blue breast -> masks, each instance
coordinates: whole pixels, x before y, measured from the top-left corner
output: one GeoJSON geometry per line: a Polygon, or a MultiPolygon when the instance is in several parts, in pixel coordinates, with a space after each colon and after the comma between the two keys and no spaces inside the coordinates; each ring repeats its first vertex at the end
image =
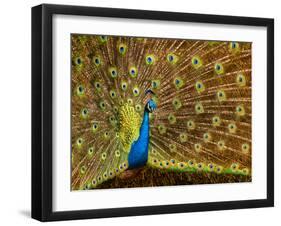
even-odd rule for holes
{"type": "Polygon", "coordinates": [[[147,161],[148,157],[149,134],[149,129],[150,131],[149,124],[149,112],[145,110],[143,119],[142,124],[140,128],[140,135],[138,139],[132,144],[130,152],[128,157],[129,169],[137,168],[145,165],[147,161]]]}

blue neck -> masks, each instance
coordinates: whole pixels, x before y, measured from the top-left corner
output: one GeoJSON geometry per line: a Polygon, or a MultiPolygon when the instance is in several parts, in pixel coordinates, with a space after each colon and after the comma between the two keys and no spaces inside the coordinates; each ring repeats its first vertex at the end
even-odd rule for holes
{"type": "Polygon", "coordinates": [[[140,135],[138,139],[132,144],[128,160],[130,169],[140,167],[145,165],[147,161],[148,157],[149,134],[150,127],[149,124],[149,114],[148,110],[145,109],[143,117],[143,120],[140,129],[140,135]]]}

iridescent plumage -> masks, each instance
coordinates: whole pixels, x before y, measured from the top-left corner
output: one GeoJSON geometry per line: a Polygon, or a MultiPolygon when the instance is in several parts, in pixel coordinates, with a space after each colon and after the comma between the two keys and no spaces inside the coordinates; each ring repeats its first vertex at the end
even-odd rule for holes
{"type": "Polygon", "coordinates": [[[72,190],[94,188],[113,178],[117,177],[127,170],[146,165],[151,168],[167,171],[195,173],[207,172],[222,175],[251,175],[251,43],[185,40],[85,35],[72,35],[72,190]],[[150,112],[149,101],[154,109],[153,103],[158,106],[155,110],[150,112]],[[147,94],[146,90],[151,90],[153,94],[147,94]]]}

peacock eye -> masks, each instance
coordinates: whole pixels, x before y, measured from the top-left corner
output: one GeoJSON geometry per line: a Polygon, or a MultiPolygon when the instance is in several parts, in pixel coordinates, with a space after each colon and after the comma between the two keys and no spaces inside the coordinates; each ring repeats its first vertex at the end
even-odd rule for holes
{"type": "Polygon", "coordinates": [[[152,80],[151,83],[152,88],[154,89],[158,89],[160,86],[160,80],[152,80]]]}
{"type": "Polygon", "coordinates": [[[107,156],[106,152],[105,152],[101,154],[101,159],[104,160],[105,160],[107,156]]]}
{"type": "Polygon", "coordinates": [[[118,74],[117,69],[114,67],[110,67],[109,69],[109,73],[112,78],[116,78],[118,74]]]}
{"type": "Polygon", "coordinates": [[[120,54],[123,55],[126,53],[127,47],[125,44],[121,43],[120,45],[119,43],[118,49],[120,54]]]}
{"type": "Polygon", "coordinates": [[[127,90],[127,86],[128,86],[126,82],[122,82],[121,84],[121,88],[124,92],[125,91],[127,90]]]}
{"type": "Polygon", "coordinates": [[[155,59],[153,55],[147,55],[145,59],[146,59],[146,63],[147,65],[151,65],[154,64],[155,59]]]}
{"type": "Polygon", "coordinates": [[[103,43],[107,42],[108,38],[108,37],[104,35],[100,35],[102,36],[99,36],[99,40],[102,44],[103,43]]]}
{"type": "Polygon", "coordinates": [[[95,56],[93,59],[94,64],[97,66],[99,66],[101,64],[101,60],[99,56],[95,56]]]}
{"type": "Polygon", "coordinates": [[[97,122],[94,122],[92,128],[93,132],[96,132],[99,126],[97,122]]]}
{"type": "Polygon", "coordinates": [[[85,165],[84,167],[83,165],[80,169],[80,171],[83,175],[85,173],[86,169],[85,165]]]}
{"type": "Polygon", "coordinates": [[[81,115],[83,119],[84,119],[88,118],[89,114],[89,112],[87,108],[85,108],[81,110],[81,115]]]}
{"type": "Polygon", "coordinates": [[[174,84],[176,89],[178,89],[182,88],[182,87],[184,84],[183,80],[179,77],[176,77],[174,80],[174,84]]]}
{"type": "Polygon", "coordinates": [[[200,68],[202,65],[202,61],[201,60],[198,56],[194,56],[191,60],[192,66],[196,69],[200,68]]]}
{"type": "Polygon", "coordinates": [[[162,124],[158,126],[158,130],[161,135],[166,133],[166,127],[162,124]]]}
{"type": "Polygon", "coordinates": [[[113,90],[110,91],[110,96],[112,99],[116,98],[116,92],[113,90]]]}
{"type": "Polygon", "coordinates": [[[177,63],[178,59],[178,58],[175,54],[171,53],[170,52],[167,56],[167,61],[172,64],[173,64],[177,63]]]}
{"type": "Polygon", "coordinates": [[[135,67],[130,67],[129,69],[129,73],[132,78],[135,78],[137,75],[137,68],[135,67]]]}
{"type": "Polygon", "coordinates": [[[229,45],[229,50],[231,53],[235,53],[239,52],[239,43],[237,42],[230,42],[229,45]]]}
{"type": "Polygon", "coordinates": [[[91,156],[93,154],[94,150],[93,146],[92,148],[91,146],[88,150],[88,154],[91,156]]]}
{"type": "Polygon", "coordinates": [[[243,105],[238,105],[236,108],[236,114],[239,116],[244,116],[245,114],[245,110],[243,105]]]}
{"type": "Polygon", "coordinates": [[[221,141],[218,141],[217,145],[218,149],[222,151],[223,149],[224,151],[225,146],[225,142],[223,140],[219,140],[221,141]]]}
{"type": "Polygon", "coordinates": [[[235,133],[237,128],[235,124],[236,123],[230,123],[228,126],[228,128],[230,133],[235,133]]]}
{"type": "Polygon", "coordinates": [[[248,175],[249,173],[249,169],[248,168],[244,168],[243,170],[242,168],[242,172],[244,175],[248,175]]]}
{"type": "Polygon", "coordinates": [[[197,91],[199,94],[205,90],[205,86],[204,86],[202,81],[198,81],[195,83],[195,87],[197,91]]]}
{"type": "Polygon", "coordinates": [[[137,104],[135,107],[135,108],[137,112],[140,112],[142,108],[140,104],[137,104]]]}
{"type": "Polygon", "coordinates": [[[94,85],[97,91],[100,92],[102,87],[101,83],[99,82],[95,82],[94,85]]]}
{"type": "Polygon", "coordinates": [[[176,117],[172,114],[170,113],[168,116],[168,120],[170,124],[175,124],[176,122],[176,117]]]}
{"type": "Polygon", "coordinates": [[[238,74],[236,78],[236,84],[241,87],[245,86],[246,84],[246,80],[244,75],[242,74],[238,74]]]}
{"type": "Polygon", "coordinates": [[[193,120],[188,120],[187,124],[188,130],[192,130],[195,129],[195,124],[193,120]]]}
{"type": "Polygon", "coordinates": [[[76,143],[78,147],[78,148],[82,148],[81,147],[84,141],[83,138],[78,138],[76,141],[76,143]]]}
{"type": "Polygon", "coordinates": [[[175,98],[175,100],[174,98],[172,103],[175,110],[177,110],[181,108],[182,106],[182,104],[179,98],[175,98]]]}
{"type": "Polygon", "coordinates": [[[250,147],[249,144],[245,143],[243,145],[242,143],[241,149],[242,147],[242,152],[245,154],[247,154],[249,150],[250,147]]]}
{"type": "Polygon", "coordinates": [[[77,58],[76,61],[76,62],[79,66],[82,62],[81,58],[77,58]]]}
{"type": "Polygon", "coordinates": [[[115,151],[115,156],[118,157],[120,157],[120,151],[118,150],[115,151]]]}
{"type": "Polygon", "coordinates": [[[106,107],[106,105],[104,101],[101,101],[99,104],[100,109],[104,111],[106,107]]]}
{"type": "Polygon", "coordinates": [[[202,104],[202,102],[201,104],[200,102],[195,105],[195,110],[197,114],[205,113],[204,112],[204,108],[202,104]]]}
{"type": "Polygon", "coordinates": [[[187,134],[185,133],[181,133],[180,136],[180,142],[183,143],[187,141],[187,134]]]}
{"type": "Polygon", "coordinates": [[[223,65],[220,63],[216,63],[214,67],[215,71],[217,75],[220,75],[224,73],[223,65]]]}
{"type": "Polygon", "coordinates": [[[76,90],[78,96],[82,97],[85,93],[85,89],[83,85],[79,85],[76,90]]]}
{"type": "Polygon", "coordinates": [[[219,126],[221,122],[221,121],[219,117],[220,116],[215,116],[212,118],[212,122],[213,126],[219,126]]]}
{"type": "Polygon", "coordinates": [[[218,101],[220,101],[221,102],[226,100],[226,95],[224,91],[223,90],[219,90],[217,93],[217,97],[218,101]]]}
{"type": "Polygon", "coordinates": [[[139,96],[140,92],[140,91],[138,87],[134,87],[133,90],[133,95],[135,96],[139,96]]]}
{"type": "Polygon", "coordinates": [[[232,171],[234,171],[235,172],[238,168],[238,164],[237,163],[233,163],[231,166],[232,171]]]}

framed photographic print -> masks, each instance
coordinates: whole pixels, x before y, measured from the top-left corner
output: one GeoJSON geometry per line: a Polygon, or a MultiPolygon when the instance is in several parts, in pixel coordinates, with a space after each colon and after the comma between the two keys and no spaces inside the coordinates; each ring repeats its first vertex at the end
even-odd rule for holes
{"type": "Polygon", "coordinates": [[[192,14],[182,13],[42,4],[32,8],[32,217],[41,221],[46,221],[156,214],[245,208],[274,206],[274,110],[274,19],[192,14]]]}

